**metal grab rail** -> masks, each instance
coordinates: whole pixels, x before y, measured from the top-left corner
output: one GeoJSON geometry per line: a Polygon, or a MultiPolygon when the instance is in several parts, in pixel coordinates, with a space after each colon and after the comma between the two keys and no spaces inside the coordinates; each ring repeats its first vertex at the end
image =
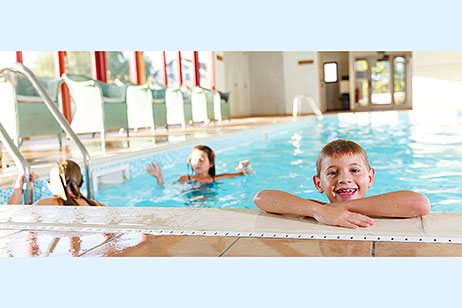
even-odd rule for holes
{"type": "Polygon", "coordinates": [[[93,199],[93,189],[91,183],[91,161],[90,156],[83,144],[77,136],[73,131],[67,121],[52,101],[41,84],[29,68],[18,62],[3,66],[0,70],[0,74],[7,70],[14,71],[23,74],[31,83],[34,88],[38,93],[60,126],[78,147],[82,153],[84,159],[84,163],[86,174],[86,181],[88,196],[88,198],[93,199]]]}
{"type": "Polygon", "coordinates": [[[310,106],[312,110],[315,114],[318,120],[322,120],[324,118],[323,117],[322,113],[314,100],[311,96],[305,94],[301,94],[297,96],[296,96],[293,101],[293,119],[297,119],[298,110],[300,109],[300,105],[302,101],[306,101],[310,106]]]}
{"type": "Polygon", "coordinates": [[[9,152],[15,163],[15,164],[23,170],[24,178],[24,187],[23,185],[24,193],[24,201],[26,205],[33,200],[29,200],[29,190],[30,172],[27,161],[13,142],[6,131],[0,122],[0,139],[5,146],[8,152],[9,152]]]}

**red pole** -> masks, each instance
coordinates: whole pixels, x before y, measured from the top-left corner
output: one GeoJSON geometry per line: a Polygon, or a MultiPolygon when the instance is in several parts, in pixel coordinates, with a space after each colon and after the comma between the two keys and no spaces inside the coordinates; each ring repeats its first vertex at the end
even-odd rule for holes
{"type": "Polygon", "coordinates": [[[91,65],[92,77],[93,79],[102,81],[106,83],[107,82],[106,69],[105,52],[103,51],[93,51],[92,54],[91,61],[91,65]]]}
{"type": "Polygon", "coordinates": [[[182,73],[182,64],[181,55],[181,51],[178,51],[177,61],[178,63],[178,74],[179,78],[178,78],[180,86],[183,82],[182,73]]]}
{"type": "MultiPolygon", "coordinates": [[[[70,99],[69,90],[66,84],[62,82],[61,87],[61,91],[62,111],[64,116],[70,124],[71,122],[71,116],[70,99]]],[[[66,71],[65,67],[66,61],[66,51],[59,51],[55,53],[54,61],[55,59],[55,76],[58,80],[66,71]]]]}
{"type": "Polygon", "coordinates": [[[210,66],[209,73],[209,79],[210,85],[212,90],[215,90],[215,53],[212,51],[211,50],[209,57],[210,66]]]}
{"type": "Polygon", "coordinates": [[[168,84],[167,72],[166,67],[166,56],[165,51],[162,51],[161,57],[162,73],[162,81],[163,85],[167,86],[168,84]]]}
{"type": "Polygon", "coordinates": [[[104,51],[100,51],[100,55],[102,63],[100,64],[101,74],[101,81],[107,83],[107,74],[106,57],[106,52],[104,51]]]}
{"type": "Polygon", "coordinates": [[[139,84],[138,69],[138,67],[137,52],[135,51],[131,53],[129,61],[129,67],[130,77],[130,81],[135,84],[139,84]]]}
{"type": "Polygon", "coordinates": [[[198,51],[194,51],[193,54],[193,63],[194,75],[193,73],[194,79],[194,85],[196,86],[200,86],[200,73],[199,68],[200,70],[200,64],[199,60],[198,51]]]}
{"type": "Polygon", "coordinates": [[[22,51],[16,51],[16,61],[22,63],[23,63],[23,58],[22,51]]]}

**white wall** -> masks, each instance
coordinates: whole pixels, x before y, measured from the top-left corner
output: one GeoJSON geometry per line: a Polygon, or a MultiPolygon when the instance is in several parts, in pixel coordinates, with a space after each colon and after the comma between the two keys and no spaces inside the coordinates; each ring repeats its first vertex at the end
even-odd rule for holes
{"type": "Polygon", "coordinates": [[[214,58],[215,66],[215,85],[216,89],[222,91],[222,92],[226,92],[226,80],[225,69],[224,56],[224,52],[222,51],[215,51],[215,60],[214,58]],[[216,60],[219,56],[222,60],[216,60]]]}
{"type": "MultiPolygon", "coordinates": [[[[295,96],[302,94],[306,94],[312,96],[318,105],[319,107],[319,81],[317,69],[317,52],[305,51],[307,52],[283,52],[283,72],[284,70],[285,104],[284,113],[288,114],[292,114],[292,102],[295,96]],[[298,62],[302,60],[314,60],[313,64],[300,65],[298,62]]],[[[311,109],[304,104],[301,108],[301,113],[311,113],[311,109]]]]}
{"type": "MultiPolygon", "coordinates": [[[[223,57],[223,61],[216,61],[216,86],[218,90],[230,92],[231,115],[234,117],[264,115],[287,115],[292,113],[292,101],[295,96],[303,93],[311,95],[319,105],[319,97],[316,52],[215,52],[223,57]],[[301,60],[313,60],[314,64],[302,65],[297,63],[301,60]]],[[[311,113],[311,108],[302,105],[301,113],[311,113]]]]}
{"type": "MultiPolygon", "coordinates": [[[[223,52],[224,73],[220,75],[224,77],[224,84],[223,91],[230,92],[230,101],[231,117],[250,116],[251,114],[250,92],[249,70],[249,57],[248,52],[223,52]]],[[[217,76],[216,85],[220,84],[220,87],[216,86],[217,90],[222,90],[221,85],[222,85],[217,76]]]]}
{"type": "Polygon", "coordinates": [[[462,52],[412,52],[413,62],[413,75],[412,79],[413,89],[413,109],[457,109],[462,110],[462,52]]]}
{"type": "Polygon", "coordinates": [[[280,115],[285,113],[284,84],[283,61],[282,52],[249,52],[249,59],[250,96],[251,104],[251,111],[252,115],[280,115]]]}

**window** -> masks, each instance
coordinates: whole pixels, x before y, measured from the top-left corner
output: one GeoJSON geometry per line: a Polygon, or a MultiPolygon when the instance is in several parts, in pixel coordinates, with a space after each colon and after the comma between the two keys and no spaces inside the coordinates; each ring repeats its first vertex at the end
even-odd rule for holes
{"type": "Polygon", "coordinates": [[[338,66],[336,62],[327,62],[329,63],[324,63],[324,82],[327,83],[336,83],[338,80],[338,66]]]}
{"type": "Polygon", "coordinates": [[[87,51],[75,51],[69,52],[68,50],[67,55],[67,65],[66,72],[73,74],[82,75],[91,78],[91,52],[87,51]]]}
{"type": "Polygon", "coordinates": [[[27,67],[39,78],[49,78],[51,79],[55,78],[54,61],[53,56],[54,58],[54,52],[46,51],[22,51],[23,57],[23,64],[27,67]]]}
{"type": "Polygon", "coordinates": [[[368,63],[367,59],[356,59],[354,65],[356,81],[355,88],[354,99],[355,103],[361,106],[368,106],[369,102],[369,86],[368,79],[369,81],[368,70],[368,63]]]}
{"type": "Polygon", "coordinates": [[[166,62],[167,80],[169,85],[174,84],[179,84],[178,67],[178,52],[176,51],[167,51],[165,52],[166,56],[166,62]]]}
{"type": "Polygon", "coordinates": [[[401,56],[399,56],[394,58],[393,62],[394,70],[394,102],[396,105],[400,105],[404,104],[406,100],[405,89],[406,84],[405,79],[406,75],[405,70],[405,58],[401,56]]]}
{"type": "Polygon", "coordinates": [[[194,67],[193,62],[194,60],[193,51],[183,51],[181,52],[182,62],[182,74],[183,84],[188,86],[189,87],[193,87],[194,85],[194,67]]]}
{"type": "Polygon", "coordinates": [[[211,73],[211,52],[207,51],[199,51],[198,54],[200,66],[199,70],[200,76],[200,86],[206,88],[211,89],[211,87],[212,83],[210,79],[211,77],[210,71],[211,73]]]}
{"type": "Polygon", "coordinates": [[[106,65],[107,83],[114,83],[117,79],[125,83],[130,82],[129,64],[130,52],[124,51],[106,51],[106,65]]]}
{"type": "Polygon", "coordinates": [[[14,51],[0,51],[0,65],[2,66],[13,63],[17,62],[16,59],[16,52],[14,51]]]}
{"type": "Polygon", "coordinates": [[[162,72],[163,68],[162,65],[162,51],[143,51],[145,67],[146,77],[147,82],[150,83],[155,82],[162,83],[162,72]]]}

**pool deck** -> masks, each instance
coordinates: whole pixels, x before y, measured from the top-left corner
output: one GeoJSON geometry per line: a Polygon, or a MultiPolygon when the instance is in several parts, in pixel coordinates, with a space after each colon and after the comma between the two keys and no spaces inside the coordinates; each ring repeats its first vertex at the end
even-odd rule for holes
{"type": "MultiPolygon", "coordinates": [[[[288,257],[439,257],[462,257],[462,213],[432,213],[422,218],[404,219],[391,219],[375,218],[376,226],[365,229],[350,229],[321,225],[312,219],[292,218],[265,213],[259,210],[219,209],[115,208],[29,206],[0,206],[0,256],[146,257],[275,257],[279,256],[288,257]]],[[[187,142],[199,142],[213,136],[223,135],[264,125],[290,121],[292,117],[262,117],[257,118],[234,119],[218,125],[188,127],[185,131],[178,127],[159,131],[153,137],[148,129],[130,133],[130,138],[112,132],[107,135],[106,151],[102,152],[98,137],[83,136],[82,140],[93,159],[101,161],[148,150],[165,148],[187,142]]],[[[62,149],[58,148],[57,139],[27,139],[20,149],[38,176],[45,176],[53,162],[66,158],[80,160],[81,155],[75,146],[65,139],[62,149]]],[[[17,173],[15,167],[0,169],[0,187],[12,186],[17,173]]],[[[13,165],[8,153],[3,151],[3,165],[13,165]]]]}
{"type": "Polygon", "coordinates": [[[78,207],[6,205],[0,208],[0,256],[62,256],[85,257],[412,257],[462,257],[462,230],[458,226],[462,225],[462,214],[432,213],[422,218],[400,219],[375,218],[376,225],[368,228],[351,229],[322,225],[311,219],[293,218],[266,213],[259,210],[245,209],[138,208],[120,207],[78,207]]]}

